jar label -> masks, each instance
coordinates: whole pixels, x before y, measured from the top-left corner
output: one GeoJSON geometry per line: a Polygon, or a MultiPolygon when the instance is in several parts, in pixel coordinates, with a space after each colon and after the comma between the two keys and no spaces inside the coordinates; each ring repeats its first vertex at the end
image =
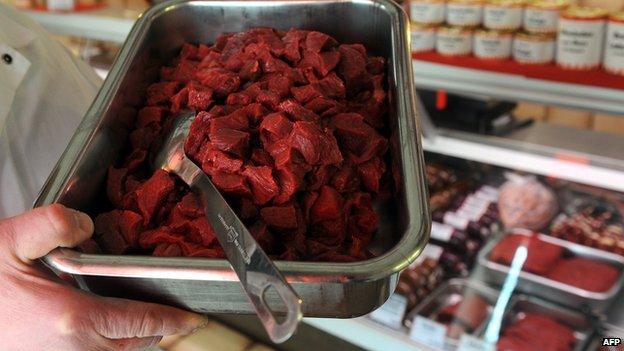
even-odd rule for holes
{"type": "Polygon", "coordinates": [[[471,53],[472,49],[472,43],[471,36],[466,34],[460,35],[451,35],[444,33],[438,33],[437,37],[436,46],[438,53],[445,55],[466,55],[471,53]]]}
{"type": "Polygon", "coordinates": [[[516,61],[523,63],[527,63],[542,64],[551,62],[554,58],[555,54],[555,42],[540,42],[517,39],[515,39],[513,46],[513,56],[516,61]]]}
{"type": "Polygon", "coordinates": [[[606,45],[604,61],[604,65],[607,70],[614,73],[624,74],[624,23],[614,22],[610,22],[609,24],[606,41],[606,45]]]}
{"type": "Polygon", "coordinates": [[[481,58],[502,59],[510,57],[511,55],[512,42],[510,38],[483,36],[476,36],[475,39],[475,43],[474,52],[475,56],[481,58]]]}
{"type": "Polygon", "coordinates": [[[589,69],[599,65],[601,60],[604,31],[604,21],[600,20],[594,21],[584,21],[561,19],[559,25],[559,31],[557,43],[557,63],[565,68],[589,69]]]}
{"type": "Polygon", "coordinates": [[[506,7],[486,6],[484,12],[484,24],[486,28],[495,29],[508,29],[508,30],[521,28],[522,22],[522,7],[506,7]]]}
{"type": "Polygon", "coordinates": [[[560,13],[558,10],[547,10],[532,8],[526,8],[524,15],[524,29],[531,32],[549,33],[553,33],[557,32],[560,13]]]}
{"type": "Polygon", "coordinates": [[[482,5],[455,4],[449,3],[447,6],[446,22],[450,25],[461,26],[476,26],[480,24],[482,19],[482,5]]]}
{"type": "Polygon", "coordinates": [[[410,16],[411,20],[418,23],[431,24],[439,24],[444,22],[445,18],[445,5],[443,2],[435,3],[427,3],[412,1],[409,8],[410,12],[410,16]]]}
{"type": "Polygon", "coordinates": [[[434,30],[426,30],[412,29],[411,34],[411,48],[412,52],[424,52],[434,50],[435,46],[436,35],[434,30]]]}

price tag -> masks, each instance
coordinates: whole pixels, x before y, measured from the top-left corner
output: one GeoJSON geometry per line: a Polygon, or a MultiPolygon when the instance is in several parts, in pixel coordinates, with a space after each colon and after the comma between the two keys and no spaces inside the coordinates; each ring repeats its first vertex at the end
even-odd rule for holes
{"type": "Polygon", "coordinates": [[[395,329],[401,329],[403,320],[407,307],[407,300],[404,296],[397,294],[393,294],[380,308],[370,313],[369,317],[374,320],[395,329]]]}
{"type": "Polygon", "coordinates": [[[444,223],[449,225],[459,230],[464,230],[468,227],[469,221],[468,219],[462,218],[451,212],[447,212],[444,216],[444,223]]]}
{"type": "Polygon", "coordinates": [[[447,242],[451,239],[454,228],[449,225],[436,222],[432,222],[430,237],[433,239],[438,240],[442,242],[447,242]]]}
{"type": "Polygon", "coordinates": [[[444,325],[421,316],[415,316],[410,333],[410,338],[431,347],[438,349],[444,349],[446,332],[446,327],[444,325]]]}
{"type": "Polygon", "coordinates": [[[460,339],[458,344],[457,351],[494,351],[495,349],[494,344],[489,343],[484,340],[467,334],[463,334],[460,339]]]}

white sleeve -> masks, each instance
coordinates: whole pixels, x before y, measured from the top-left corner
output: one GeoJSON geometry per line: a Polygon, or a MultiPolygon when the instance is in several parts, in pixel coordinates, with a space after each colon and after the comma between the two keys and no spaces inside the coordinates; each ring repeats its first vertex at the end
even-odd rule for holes
{"type": "MultiPolygon", "coordinates": [[[[101,80],[89,66],[73,57],[70,52],[46,33],[44,29],[27,17],[0,3],[0,44],[8,45],[20,55],[28,64],[27,72],[21,79],[14,93],[4,126],[0,131],[0,209],[0,218],[16,214],[31,207],[37,195],[65,148],[68,142],[99,89],[101,80]]],[[[16,68],[16,61],[8,65],[0,61],[9,71],[16,68]]]]}

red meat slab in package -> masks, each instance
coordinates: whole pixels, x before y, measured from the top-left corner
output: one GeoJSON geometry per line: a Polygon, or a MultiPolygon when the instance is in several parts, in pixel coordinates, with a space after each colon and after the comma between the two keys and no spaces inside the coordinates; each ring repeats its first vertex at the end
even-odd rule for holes
{"type": "Polygon", "coordinates": [[[564,251],[562,247],[543,241],[536,235],[510,234],[500,241],[494,248],[491,253],[490,260],[507,265],[511,264],[519,248],[524,247],[527,251],[527,257],[522,270],[540,275],[544,275],[552,269],[562,257],[564,251]]]}
{"type": "Polygon", "coordinates": [[[149,253],[159,256],[223,257],[223,253],[194,195],[175,178],[162,171],[151,171],[148,164],[149,154],[158,149],[159,141],[171,126],[176,112],[190,108],[197,112],[185,145],[186,153],[209,176],[263,247],[272,257],[288,260],[353,261],[371,257],[367,249],[380,219],[371,206],[376,195],[392,187],[386,181],[388,139],[383,134],[387,109],[385,59],[371,56],[361,44],[340,44],[332,37],[320,32],[292,29],[286,32],[258,27],[244,32],[221,35],[213,45],[184,44],[177,58],[160,70],[160,80],[147,88],[145,106],[138,111],[134,129],[130,134],[127,156],[118,166],[108,169],[107,194],[113,209],[96,217],[96,238],[106,253],[149,253]]]}

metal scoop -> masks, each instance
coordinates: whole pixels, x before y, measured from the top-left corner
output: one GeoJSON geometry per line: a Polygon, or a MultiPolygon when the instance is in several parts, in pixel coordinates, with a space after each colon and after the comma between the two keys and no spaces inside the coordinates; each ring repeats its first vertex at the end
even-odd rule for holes
{"type": "Polygon", "coordinates": [[[245,291],[272,341],[278,343],[286,341],[295,331],[299,322],[302,318],[301,307],[302,300],[290,285],[286,281],[282,275],[249,232],[205,173],[186,156],[184,146],[191,124],[195,116],[195,112],[185,111],[177,115],[171,131],[164,141],[160,151],[154,160],[154,167],[159,168],[176,175],[186,183],[194,193],[199,196],[204,207],[206,218],[211,225],[217,237],[225,252],[227,258],[238,277],[245,291]],[[286,318],[281,324],[277,322],[267,303],[264,295],[269,287],[273,287],[286,306],[286,318]]]}

